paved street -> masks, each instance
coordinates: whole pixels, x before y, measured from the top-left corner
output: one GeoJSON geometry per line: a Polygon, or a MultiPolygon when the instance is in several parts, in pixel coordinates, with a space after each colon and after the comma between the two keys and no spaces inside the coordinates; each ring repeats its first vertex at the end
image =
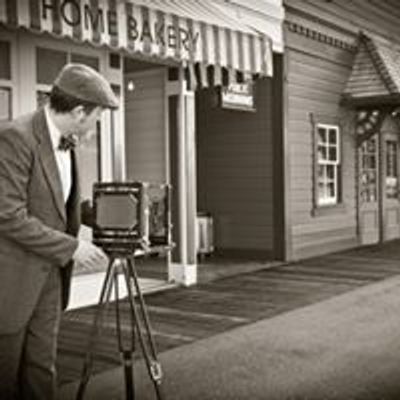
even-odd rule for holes
{"type": "MultiPolygon", "coordinates": [[[[383,246],[341,253],[299,263],[209,283],[220,296],[204,299],[209,314],[217,313],[225,305],[227,315],[238,316],[235,308],[240,308],[227,284],[230,279],[242,280],[241,298],[244,311],[249,305],[245,298],[250,297],[257,311],[235,325],[222,327],[220,331],[162,351],[160,356],[165,372],[164,389],[168,399],[311,399],[320,400],[327,399],[394,400],[400,398],[400,320],[398,313],[400,306],[400,243],[393,242],[383,246]],[[262,314],[262,309],[266,307],[267,297],[271,304],[286,304],[286,308],[270,307],[275,312],[262,314]],[[254,278],[271,274],[269,285],[260,290],[260,281],[254,278]],[[272,287],[279,288],[281,296],[265,296],[272,287]],[[257,296],[251,296],[252,285],[258,293],[264,293],[257,308],[257,296]],[[225,297],[221,286],[226,285],[225,297]]],[[[123,399],[123,381],[120,367],[106,369],[92,377],[87,399],[123,399]]],[[[155,398],[146,373],[137,362],[136,376],[138,399],[155,398]]],[[[62,385],[62,399],[74,399],[75,383],[62,385]]],[[[174,290],[159,295],[171,301],[174,290]]],[[[206,311],[199,298],[199,313],[206,311]]],[[[185,296],[181,293],[179,305],[183,307],[185,296]]],[[[183,333],[189,329],[181,325],[183,333]]],[[[221,326],[226,321],[220,317],[221,326]]],[[[148,302],[153,303],[150,295],[148,302]]]]}

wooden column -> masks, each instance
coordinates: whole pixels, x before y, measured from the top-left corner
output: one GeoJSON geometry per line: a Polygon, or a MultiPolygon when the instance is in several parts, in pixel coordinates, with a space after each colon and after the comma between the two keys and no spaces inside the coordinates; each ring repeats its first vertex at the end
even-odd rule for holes
{"type": "Polygon", "coordinates": [[[170,257],[168,269],[168,280],[191,286],[197,282],[196,237],[196,212],[197,208],[196,199],[196,164],[195,117],[195,104],[194,93],[187,90],[182,67],[170,69],[166,89],[166,99],[168,110],[168,128],[170,163],[169,174],[172,187],[172,238],[175,245],[170,257]]]}

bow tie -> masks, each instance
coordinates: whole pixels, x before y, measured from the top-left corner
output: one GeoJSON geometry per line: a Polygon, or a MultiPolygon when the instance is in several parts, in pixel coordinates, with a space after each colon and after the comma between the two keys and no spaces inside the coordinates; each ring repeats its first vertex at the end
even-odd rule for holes
{"type": "Polygon", "coordinates": [[[76,135],[72,134],[68,134],[70,135],[62,136],[60,139],[59,145],[58,146],[58,150],[64,151],[68,151],[75,148],[77,144],[77,140],[78,142],[76,135]]]}

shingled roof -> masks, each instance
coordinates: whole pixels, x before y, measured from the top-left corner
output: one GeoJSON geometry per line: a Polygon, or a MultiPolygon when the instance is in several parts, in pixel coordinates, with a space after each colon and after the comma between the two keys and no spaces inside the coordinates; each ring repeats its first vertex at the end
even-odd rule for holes
{"type": "Polygon", "coordinates": [[[400,104],[400,47],[393,44],[384,44],[364,34],[360,34],[359,44],[350,76],[343,93],[344,100],[354,104],[367,105],[400,104]]]}

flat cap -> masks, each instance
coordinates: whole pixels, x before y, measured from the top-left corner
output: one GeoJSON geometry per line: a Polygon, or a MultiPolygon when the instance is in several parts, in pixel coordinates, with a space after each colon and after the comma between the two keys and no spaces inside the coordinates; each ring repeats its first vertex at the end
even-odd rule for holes
{"type": "Polygon", "coordinates": [[[105,108],[109,108],[113,109],[118,108],[118,100],[113,91],[108,81],[94,69],[83,64],[71,63],[65,65],[56,78],[53,85],[56,86],[62,91],[70,96],[105,108]]]}

